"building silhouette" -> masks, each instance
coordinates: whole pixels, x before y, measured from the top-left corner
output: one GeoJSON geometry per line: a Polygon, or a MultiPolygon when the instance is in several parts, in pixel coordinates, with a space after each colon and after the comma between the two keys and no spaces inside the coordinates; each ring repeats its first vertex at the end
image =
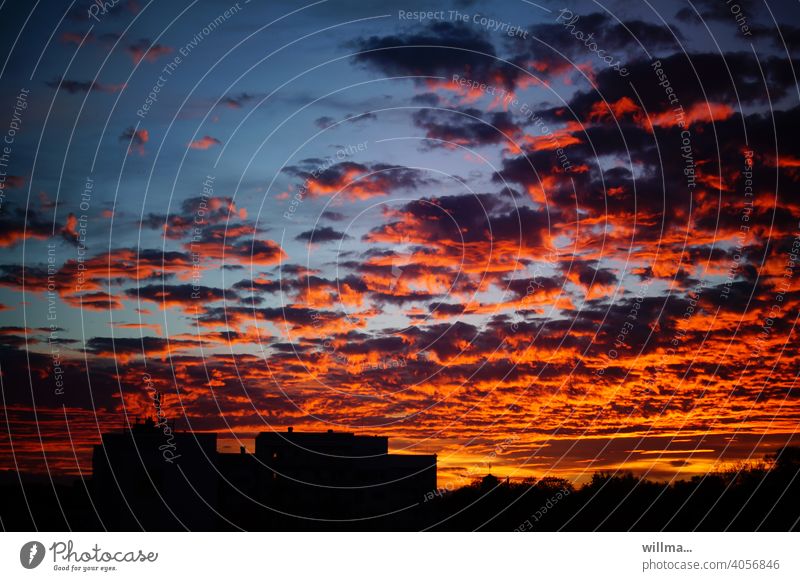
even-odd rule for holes
{"type": "Polygon", "coordinates": [[[290,428],[286,433],[269,432],[260,434],[256,439],[255,457],[262,467],[262,489],[266,499],[270,499],[284,509],[296,514],[310,514],[315,518],[338,519],[366,518],[410,509],[423,500],[425,493],[436,489],[436,455],[388,454],[388,437],[376,436],[358,436],[351,433],[329,431],[325,433],[299,433],[290,428]]]}
{"type": "Polygon", "coordinates": [[[102,434],[101,443],[94,446],[90,489],[101,520],[111,530],[213,530],[217,519],[214,508],[218,500],[219,478],[214,466],[217,461],[217,435],[212,433],[177,432],[169,425],[169,435],[165,435],[164,427],[156,424],[153,420],[148,419],[121,431],[102,434]]]}
{"type": "Polygon", "coordinates": [[[223,453],[217,451],[217,434],[211,433],[177,432],[149,419],[117,432],[103,434],[101,443],[94,447],[91,491],[101,520],[109,530],[206,530],[235,529],[258,530],[362,527],[365,520],[377,528],[396,528],[413,518],[425,495],[437,487],[436,455],[389,454],[388,437],[356,435],[348,432],[297,432],[290,428],[285,432],[264,432],[255,437],[255,452],[223,453]]]}

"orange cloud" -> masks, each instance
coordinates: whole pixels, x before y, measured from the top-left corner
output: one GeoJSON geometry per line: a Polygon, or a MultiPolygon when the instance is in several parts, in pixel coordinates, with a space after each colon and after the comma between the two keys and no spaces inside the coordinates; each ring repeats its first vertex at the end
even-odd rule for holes
{"type": "Polygon", "coordinates": [[[194,141],[190,142],[189,147],[192,149],[202,150],[206,150],[214,146],[221,145],[221,141],[211,136],[206,135],[201,138],[194,141]]]}

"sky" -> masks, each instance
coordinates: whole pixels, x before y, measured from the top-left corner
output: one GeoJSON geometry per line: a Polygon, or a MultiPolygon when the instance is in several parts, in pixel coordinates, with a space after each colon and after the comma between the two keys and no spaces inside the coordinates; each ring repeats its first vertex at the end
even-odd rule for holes
{"type": "Polygon", "coordinates": [[[548,1],[358,2],[165,1],[65,2],[0,3],[0,362],[4,415],[0,436],[0,468],[73,476],[91,472],[91,451],[102,433],[160,413],[179,429],[218,432],[222,450],[237,450],[263,431],[331,429],[389,436],[393,453],[438,453],[439,482],[460,485],[488,472],[513,478],[558,476],[581,482],[597,471],[630,471],[656,479],[683,478],[758,458],[798,439],[798,255],[800,251],[800,110],[798,5],[794,2],[552,2],[548,1]]]}

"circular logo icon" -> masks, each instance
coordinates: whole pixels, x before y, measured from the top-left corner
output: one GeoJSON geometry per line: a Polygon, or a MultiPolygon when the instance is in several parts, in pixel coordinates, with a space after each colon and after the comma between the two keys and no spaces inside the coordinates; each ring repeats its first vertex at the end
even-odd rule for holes
{"type": "Polygon", "coordinates": [[[20,551],[20,561],[23,567],[27,569],[33,569],[40,565],[45,556],[45,548],[43,544],[37,541],[30,541],[23,545],[20,551]]]}

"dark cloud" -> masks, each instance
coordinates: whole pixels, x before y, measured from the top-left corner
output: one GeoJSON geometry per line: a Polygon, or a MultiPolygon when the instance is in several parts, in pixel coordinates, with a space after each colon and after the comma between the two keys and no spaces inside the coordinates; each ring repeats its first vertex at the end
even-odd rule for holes
{"type": "Polygon", "coordinates": [[[86,343],[86,351],[98,355],[135,356],[145,355],[160,356],[168,352],[170,342],[177,347],[180,343],[179,341],[156,337],[125,338],[117,337],[92,337],[86,343]]]}
{"type": "Polygon", "coordinates": [[[312,243],[322,243],[334,241],[341,241],[350,239],[351,237],[343,232],[340,232],[328,226],[324,226],[316,229],[303,232],[294,238],[297,240],[312,243]]]}
{"type": "Polygon", "coordinates": [[[245,92],[234,95],[228,95],[221,99],[220,104],[231,109],[241,109],[248,103],[256,98],[256,96],[245,92]]]}
{"type": "Polygon", "coordinates": [[[400,214],[404,219],[400,222],[393,222],[374,230],[365,236],[365,240],[374,240],[394,229],[407,231],[412,241],[423,241],[427,243],[452,242],[459,246],[465,243],[484,242],[515,241],[525,246],[541,244],[542,229],[547,227],[547,216],[526,206],[514,208],[507,197],[494,194],[476,194],[470,195],[443,196],[438,198],[412,201],[402,207],[400,214]]]}
{"type": "MultiPolygon", "coordinates": [[[[538,61],[554,58],[553,49],[576,59],[590,55],[586,39],[582,40],[575,36],[574,31],[580,31],[591,38],[588,42],[595,41],[598,47],[608,53],[621,52],[619,56],[623,58],[629,54],[643,54],[639,42],[650,51],[678,48],[673,31],[679,40],[685,40],[680,31],[673,27],[672,32],[662,24],[636,20],[618,21],[607,13],[574,14],[566,21],[569,12],[554,12],[554,19],[561,16],[558,22],[531,25],[529,29],[531,36],[527,50],[518,53],[515,58],[515,62],[532,64],[538,61]],[[564,24],[571,24],[570,29],[564,24]]],[[[516,42],[512,47],[518,47],[520,43],[516,42]]]]}
{"type": "Polygon", "coordinates": [[[127,46],[125,49],[132,59],[134,63],[138,63],[144,59],[148,62],[154,62],[160,58],[173,53],[173,48],[158,43],[154,44],[148,39],[142,38],[136,42],[127,46]]]}
{"type": "Polygon", "coordinates": [[[142,128],[137,129],[133,126],[129,127],[120,135],[119,140],[123,142],[129,143],[128,153],[138,152],[142,156],[145,151],[144,146],[149,140],[149,130],[142,128]]]}
{"type": "Polygon", "coordinates": [[[439,96],[435,93],[430,92],[414,95],[411,100],[412,104],[417,105],[428,107],[435,107],[439,105],[441,100],[439,96]]]}
{"type": "Polygon", "coordinates": [[[82,310],[85,309],[99,311],[120,310],[125,307],[119,297],[111,295],[108,293],[100,291],[87,293],[61,296],[63,300],[71,306],[82,310]]]}
{"type": "Polygon", "coordinates": [[[435,183],[434,179],[425,177],[424,173],[420,170],[382,163],[364,164],[347,161],[335,163],[315,163],[322,160],[303,160],[300,165],[286,166],[283,171],[302,180],[307,194],[313,197],[340,194],[346,198],[365,199],[380,195],[388,195],[397,189],[411,189],[435,183]]]}
{"type": "Polygon", "coordinates": [[[334,211],[326,210],[321,214],[321,218],[327,220],[335,222],[345,221],[346,217],[343,213],[334,211]]]}
{"type": "MultiPolygon", "coordinates": [[[[658,59],[682,105],[687,112],[694,103],[704,105],[708,102],[726,103],[737,110],[737,102],[748,104],[776,102],[795,89],[793,70],[797,70],[800,63],[784,58],[770,56],[757,58],[750,52],[729,52],[724,54],[706,53],[672,54],[658,59]]],[[[645,108],[651,113],[671,109],[664,87],[660,86],[650,60],[636,60],[625,65],[630,73],[629,77],[623,78],[614,70],[603,70],[596,76],[596,90],[579,92],[570,101],[569,106],[580,121],[587,119],[593,107],[599,102],[614,103],[626,97],[638,105],[640,96],[645,108]]]]}
{"type": "Polygon", "coordinates": [[[233,287],[236,290],[254,293],[278,293],[281,289],[281,280],[257,280],[245,279],[234,284],[233,287]]]}
{"type": "MultiPolygon", "coordinates": [[[[677,19],[686,22],[698,22],[698,12],[701,20],[707,20],[726,23],[730,22],[732,26],[736,26],[735,17],[732,13],[728,4],[716,2],[713,0],[698,0],[693,2],[695,10],[689,6],[681,8],[675,15],[677,19]]],[[[745,15],[749,14],[755,16],[761,9],[761,3],[756,0],[737,0],[736,4],[745,15]]]]}
{"type": "Polygon", "coordinates": [[[797,55],[800,51],[800,27],[786,23],[779,23],[778,27],[774,27],[754,25],[750,27],[751,35],[756,38],[765,40],[771,43],[771,45],[779,51],[793,55],[797,55]]]}
{"type": "Polygon", "coordinates": [[[61,231],[64,227],[58,223],[49,222],[45,219],[32,207],[27,210],[6,206],[0,214],[0,247],[8,247],[13,246],[27,238],[46,239],[56,231],[61,231]]]}
{"type": "Polygon", "coordinates": [[[199,228],[204,235],[203,240],[216,237],[221,240],[221,233],[230,238],[237,238],[245,234],[252,234],[252,227],[243,228],[238,219],[241,211],[237,206],[232,197],[226,196],[195,196],[186,199],[181,202],[180,210],[168,216],[163,214],[150,213],[145,216],[141,223],[143,227],[159,230],[163,230],[164,236],[170,239],[178,240],[195,234],[195,228],[199,228]],[[210,228],[222,224],[228,225],[222,232],[215,228],[210,228]]]}
{"type": "Polygon", "coordinates": [[[518,140],[520,136],[520,129],[514,122],[511,115],[507,112],[497,112],[486,114],[476,108],[468,108],[455,111],[451,110],[423,109],[414,113],[412,118],[415,125],[426,131],[426,137],[434,141],[430,142],[431,147],[447,147],[452,143],[472,147],[505,143],[518,140]]]}
{"type": "Polygon", "coordinates": [[[233,323],[242,322],[249,324],[254,324],[260,321],[273,323],[281,327],[285,324],[290,326],[312,328],[316,325],[322,325],[339,320],[341,316],[332,312],[294,306],[288,306],[283,308],[277,307],[254,308],[250,307],[215,307],[207,308],[202,314],[198,315],[198,321],[205,324],[222,324],[229,325],[233,323]]]}
{"type": "Polygon", "coordinates": [[[334,124],[337,121],[333,118],[328,116],[323,116],[314,120],[314,124],[321,129],[326,129],[334,124]]]}
{"type": "MultiPolygon", "coordinates": [[[[517,70],[497,60],[495,46],[479,31],[462,23],[434,22],[419,32],[400,35],[374,36],[356,41],[353,47],[361,53],[354,57],[356,61],[391,76],[439,76],[449,78],[454,74],[464,75],[467,70],[473,79],[484,81],[502,79],[504,85],[511,88],[519,74],[517,70]]],[[[418,80],[421,85],[425,80],[418,80]]]]}
{"type": "Polygon", "coordinates": [[[177,285],[166,285],[152,284],[128,289],[124,292],[129,298],[148,300],[156,303],[165,308],[176,306],[202,305],[226,299],[233,300],[237,298],[236,294],[230,291],[226,292],[221,289],[200,285],[187,284],[177,285]]]}
{"type": "Polygon", "coordinates": [[[91,91],[111,94],[116,93],[125,88],[125,84],[112,85],[104,84],[97,81],[83,81],[67,79],[55,79],[46,83],[47,86],[56,89],[60,88],[65,91],[71,94],[82,93],[86,93],[91,91]]]}

